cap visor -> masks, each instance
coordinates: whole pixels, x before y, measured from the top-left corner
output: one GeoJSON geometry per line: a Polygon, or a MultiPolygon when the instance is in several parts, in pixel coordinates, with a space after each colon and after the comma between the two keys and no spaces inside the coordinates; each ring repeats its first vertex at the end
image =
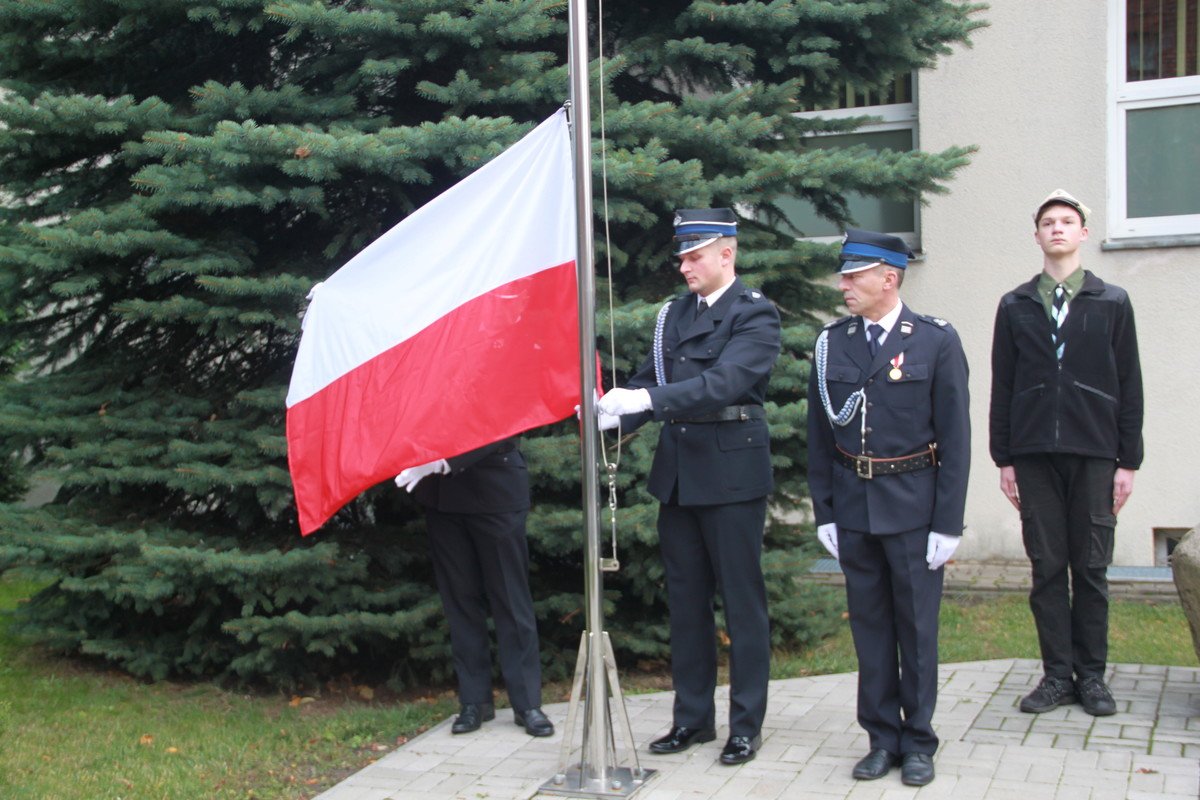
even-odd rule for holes
{"type": "Polygon", "coordinates": [[[851,261],[844,261],[838,271],[841,274],[845,274],[854,273],[867,270],[883,264],[885,262],[879,261],[864,262],[864,261],[853,260],[851,261]]]}
{"type": "Polygon", "coordinates": [[[711,237],[702,239],[691,239],[684,241],[678,241],[674,242],[674,255],[679,256],[706,246],[716,241],[721,238],[718,234],[711,237]]]}

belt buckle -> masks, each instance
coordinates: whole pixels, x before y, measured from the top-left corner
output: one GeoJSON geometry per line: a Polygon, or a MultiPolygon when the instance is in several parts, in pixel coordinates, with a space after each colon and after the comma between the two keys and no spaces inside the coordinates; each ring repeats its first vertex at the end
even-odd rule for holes
{"type": "Polygon", "coordinates": [[[856,475],[861,478],[866,479],[873,479],[872,462],[870,456],[858,455],[854,457],[856,475]]]}

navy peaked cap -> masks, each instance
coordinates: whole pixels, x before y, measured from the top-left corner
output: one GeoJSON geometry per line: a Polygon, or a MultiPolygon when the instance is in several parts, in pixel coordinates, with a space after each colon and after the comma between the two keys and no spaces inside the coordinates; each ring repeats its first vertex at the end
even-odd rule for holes
{"type": "Polygon", "coordinates": [[[902,269],[907,269],[908,260],[913,254],[907,245],[901,238],[887,234],[855,229],[848,229],[845,234],[840,255],[841,263],[837,272],[846,273],[861,271],[882,263],[902,269]]]}
{"type": "Polygon", "coordinates": [[[675,212],[673,248],[674,255],[678,256],[700,248],[724,236],[737,237],[737,217],[731,208],[712,208],[710,209],[680,209],[675,212]]]}

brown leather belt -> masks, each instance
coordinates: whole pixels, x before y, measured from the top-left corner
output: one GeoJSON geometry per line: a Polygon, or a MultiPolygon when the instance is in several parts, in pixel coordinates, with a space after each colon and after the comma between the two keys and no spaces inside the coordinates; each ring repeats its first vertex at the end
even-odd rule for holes
{"type": "Polygon", "coordinates": [[[761,405],[753,404],[742,404],[729,406],[709,414],[686,418],[671,418],[670,423],[702,423],[732,421],[745,421],[753,419],[766,419],[765,409],[761,405]]]}
{"type": "Polygon", "coordinates": [[[936,443],[931,443],[926,449],[912,455],[890,458],[876,458],[852,454],[837,446],[837,462],[854,471],[860,478],[872,480],[874,476],[899,474],[923,469],[938,465],[936,443]]]}

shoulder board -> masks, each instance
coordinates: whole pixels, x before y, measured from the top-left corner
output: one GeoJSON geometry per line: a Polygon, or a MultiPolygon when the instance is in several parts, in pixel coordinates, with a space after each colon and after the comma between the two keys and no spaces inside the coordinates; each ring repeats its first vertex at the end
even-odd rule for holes
{"type": "Polygon", "coordinates": [[[855,318],[852,316],[846,316],[827,323],[822,327],[827,330],[837,327],[848,322],[855,318]]]}
{"type": "Polygon", "coordinates": [[[761,290],[754,288],[744,287],[737,296],[750,301],[751,302],[764,302],[767,300],[761,290]]]}
{"type": "Polygon", "coordinates": [[[916,318],[921,321],[931,325],[935,327],[943,329],[947,328],[952,329],[952,327],[949,322],[942,318],[921,314],[915,314],[916,318]]]}

